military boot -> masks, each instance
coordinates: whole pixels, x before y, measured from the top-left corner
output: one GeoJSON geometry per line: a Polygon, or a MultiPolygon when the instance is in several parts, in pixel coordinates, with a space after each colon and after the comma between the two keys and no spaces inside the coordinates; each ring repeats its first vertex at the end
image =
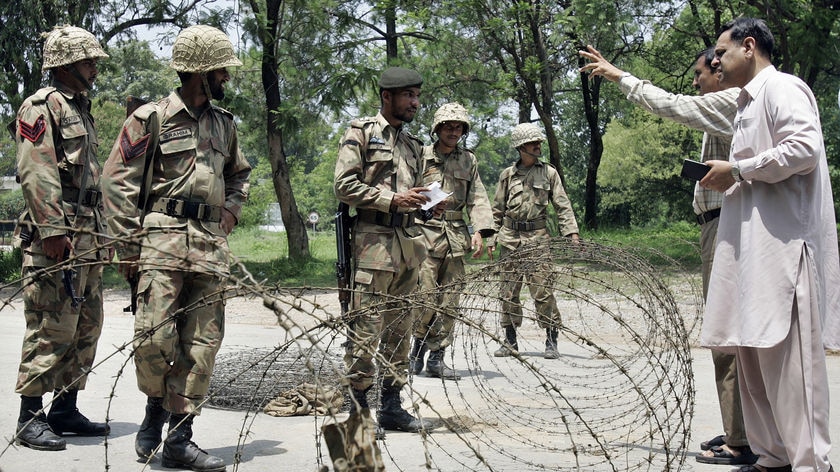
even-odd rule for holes
{"type": "Polygon", "coordinates": [[[558,359],[560,356],[557,346],[558,330],[554,328],[547,328],[546,331],[547,336],[545,344],[546,347],[544,357],[546,359],[558,359]]]}
{"type": "Polygon", "coordinates": [[[426,366],[427,376],[441,378],[445,380],[460,380],[461,376],[454,370],[445,364],[445,347],[438,350],[429,352],[429,358],[426,366]]]}
{"type": "Polygon", "coordinates": [[[66,446],[65,440],[53,432],[42,412],[38,412],[43,408],[42,397],[31,397],[21,395],[21,401],[20,412],[16,432],[15,443],[35,450],[52,451],[64,450],[66,446]]]}
{"type": "Polygon", "coordinates": [[[151,458],[162,441],[162,435],[163,427],[169,418],[169,412],[163,408],[163,398],[159,397],[148,397],[145,409],[145,415],[135,439],[135,451],[140,458],[147,460],[151,458]]]}
{"type": "Polygon", "coordinates": [[[80,436],[107,436],[110,432],[110,426],[106,423],[100,423],[92,422],[78,411],[77,403],[78,390],[68,390],[63,393],[59,390],[55,390],[55,395],[47,419],[51,429],[58,435],[68,434],[72,434],[80,436]]]}
{"type": "MultiPolygon", "coordinates": [[[[350,400],[350,408],[349,412],[351,415],[369,409],[369,404],[367,398],[367,394],[371,387],[364,390],[359,390],[351,388],[352,397],[350,400]]],[[[385,431],[378,423],[375,430],[375,440],[385,440],[385,431]]]]}
{"type": "Polygon", "coordinates": [[[194,416],[186,414],[171,414],[169,422],[170,430],[168,435],[164,442],[161,464],[168,468],[178,468],[204,472],[224,472],[226,467],[223,459],[210,455],[205,451],[199,448],[191,439],[193,434],[192,427],[194,416]]]}
{"type": "Polygon", "coordinates": [[[383,387],[381,398],[381,407],[378,413],[379,426],[386,430],[392,430],[410,432],[418,432],[425,429],[430,429],[430,425],[425,422],[421,419],[416,418],[402,408],[400,396],[401,387],[393,386],[383,387]]]}
{"type": "Polygon", "coordinates": [[[409,362],[410,360],[410,368],[414,375],[418,375],[424,370],[424,358],[427,350],[427,346],[424,340],[420,338],[414,337],[414,341],[410,355],[409,362]]]}
{"type": "Polygon", "coordinates": [[[513,355],[518,352],[518,347],[516,329],[514,326],[505,326],[505,341],[499,349],[493,353],[495,357],[508,357],[513,355]]]}

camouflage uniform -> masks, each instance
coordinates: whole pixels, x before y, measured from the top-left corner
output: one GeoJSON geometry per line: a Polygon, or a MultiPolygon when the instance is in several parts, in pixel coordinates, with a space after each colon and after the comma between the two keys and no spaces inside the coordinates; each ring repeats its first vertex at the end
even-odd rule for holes
{"type": "Polygon", "coordinates": [[[87,378],[86,374],[93,363],[103,317],[101,274],[102,264],[108,261],[108,252],[100,235],[107,233],[101,213],[99,185],[101,170],[96,153],[99,144],[90,110],[90,101],[85,95],[69,92],[63,84],[54,79],[53,86],[41,89],[24,102],[17,115],[17,165],[26,207],[16,231],[16,242],[22,246],[25,317],[27,325],[17,383],[16,392],[28,396],[40,396],[54,389],[71,385],[77,379],[81,379],[73,386],[83,390],[87,378]],[[86,299],[76,308],[72,308],[70,296],[64,292],[61,270],[43,271],[56,263],[43,252],[42,239],[69,233],[73,234],[74,253],[81,264],[77,264],[74,283],[77,293],[86,299]],[[85,186],[81,205],[78,204],[81,184],[85,186]],[[31,228],[31,242],[25,241],[27,228],[31,228]]]}
{"type": "MultiPolygon", "coordinates": [[[[553,205],[557,213],[561,235],[566,236],[578,233],[578,228],[570,201],[567,196],[557,171],[554,167],[538,160],[531,168],[520,168],[519,163],[502,170],[494,199],[493,215],[497,232],[496,241],[501,247],[500,254],[502,260],[513,250],[525,243],[548,243],[551,238],[546,228],[547,209],[549,204],[553,205]]],[[[503,273],[514,275],[504,280],[502,290],[503,302],[502,327],[512,326],[519,327],[522,323],[522,309],[519,296],[524,278],[533,297],[540,327],[546,328],[559,325],[560,316],[553,293],[548,289],[549,284],[539,275],[539,271],[528,270],[524,275],[514,260],[503,273]]]]}
{"type": "Polygon", "coordinates": [[[78,27],[59,26],[45,36],[43,70],[51,70],[52,83],[26,99],[19,110],[14,124],[17,147],[17,168],[26,207],[15,231],[15,244],[22,249],[22,281],[26,327],[15,392],[21,394],[21,408],[15,440],[19,444],[38,450],[63,450],[67,444],[59,436],[65,432],[89,436],[106,435],[110,429],[107,424],[90,422],[76,407],[78,391],[85,388],[88,373],[93,363],[103,320],[101,266],[111,258],[102,236],[107,230],[101,213],[100,166],[97,157],[98,141],[87,92],[96,76],[96,60],[109,57],[92,34],[78,27]],[[65,256],[72,256],[73,270],[55,269],[56,260],[49,250],[60,252],[68,237],[72,245],[72,255],[65,246],[65,256]],[[48,417],[41,414],[43,394],[54,389],[55,393],[48,417]],[[64,277],[69,277],[75,273],[70,282],[73,291],[65,289],[64,277]],[[73,292],[84,299],[73,301],[73,292]]]}
{"type": "Polygon", "coordinates": [[[164,397],[167,411],[198,414],[197,407],[207,392],[217,353],[224,335],[224,280],[229,272],[229,252],[226,235],[220,227],[221,212],[226,210],[238,217],[247,195],[250,166],[240,152],[235,124],[230,113],[212,104],[197,116],[184,103],[177,91],[156,103],[142,106],[127,119],[106,163],[103,188],[109,221],[121,260],[139,255],[140,278],[137,287],[137,313],[135,321],[135,358],[138,386],[149,397],[164,397]],[[141,209],[137,206],[149,138],[148,117],[156,111],[160,120],[158,148],[155,152],[148,200],[141,229],[140,222],[141,209]],[[177,322],[163,324],[148,337],[143,336],[172,316],[177,316],[177,322]],[[131,238],[142,229],[147,231],[140,241],[131,238]]]}
{"type": "MultiPolygon", "coordinates": [[[[468,213],[473,230],[479,232],[485,237],[493,234],[493,217],[488,196],[479,175],[476,157],[471,151],[459,147],[449,154],[444,156],[435,151],[433,146],[426,146],[424,150],[425,169],[422,182],[426,186],[436,181],[440,182],[442,191],[453,194],[448,198],[449,206],[441,217],[428,220],[420,225],[429,255],[422,262],[420,277],[420,289],[426,291],[433,291],[436,287],[448,285],[465,275],[464,256],[470,251],[471,243],[470,234],[464,218],[464,210],[468,213]]],[[[421,311],[414,337],[424,339],[429,350],[437,351],[450,345],[455,318],[433,309],[426,308],[421,311]]],[[[440,306],[452,310],[459,306],[459,292],[454,287],[429,302],[431,306],[440,306]]]]}
{"type": "Polygon", "coordinates": [[[344,359],[348,377],[354,390],[365,390],[372,385],[376,371],[373,359],[377,346],[381,355],[391,365],[382,372],[385,385],[402,386],[406,381],[410,335],[413,319],[411,312],[404,303],[391,300],[391,296],[406,295],[416,290],[420,264],[426,253],[420,229],[415,223],[413,213],[391,213],[390,204],[395,193],[422,186],[422,142],[402,129],[394,129],[380,113],[375,117],[355,120],[342,138],[335,170],[335,192],[340,201],[356,208],[357,216],[352,230],[353,250],[355,259],[353,317],[344,359]]]}

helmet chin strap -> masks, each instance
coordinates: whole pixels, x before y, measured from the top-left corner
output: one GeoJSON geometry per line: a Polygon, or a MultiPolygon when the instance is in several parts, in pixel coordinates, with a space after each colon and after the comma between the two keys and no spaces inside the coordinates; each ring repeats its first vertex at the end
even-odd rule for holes
{"type": "Polygon", "coordinates": [[[211,91],[207,77],[207,73],[205,72],[200,73],[203,89],[208,101],[212,100],[212,95],[211,91]]]}
{"type": "Polygon", "coordinates": [[[75,78],[84,86],[85,90],[92,90],[92,84],[85,78],[82,75],[78,70],[74,63],[70,65],[66,66],[69,73],[75,78]]]}
{"type": "Polygon", "coordinates": [[[536,159],[540,159],[542,157],[541,153],[539,154],[530,153],[524,149],[520,149],[520,150],[522,153],[527,155],[536,159]]]}

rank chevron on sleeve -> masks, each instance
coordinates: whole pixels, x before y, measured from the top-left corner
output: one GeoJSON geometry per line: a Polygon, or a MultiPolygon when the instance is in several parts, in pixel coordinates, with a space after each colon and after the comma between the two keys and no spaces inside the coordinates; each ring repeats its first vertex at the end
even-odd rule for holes
{"type": "Polygon", "coordinates": [[[124,161],[124,163],[128,163],[134,159],[145,154],[150,138],[150,134],[145,135],[133,143],[128,136],[125,127],[120,135],[120,151],[124,161]]]}
{"type": "Polygon", "coordinates": [[[19,122],[19,128],[21,136],[33,143],[40,139],[40,138],[44,133],[46,129],[46,123],[43,113],[35,120],[34,124],[30,124],[20,119],[19,122]]]}

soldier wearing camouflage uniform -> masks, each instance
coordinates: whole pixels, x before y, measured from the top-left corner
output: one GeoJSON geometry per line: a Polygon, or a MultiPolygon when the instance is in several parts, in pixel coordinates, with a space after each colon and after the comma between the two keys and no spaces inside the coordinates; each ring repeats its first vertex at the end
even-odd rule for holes
{"type": "Polygon", "coordinates": [[[50,72],[51,84],[26,99],[18,112],[16,122],[17,168],[26,207],[16,230],[16,241],[23,250],[22,280],[26,326],[16,390],[22,396],[16,436],[16,443],[38,450],[62,450],[67,446],[61,435],[66,433],[88,436],[105,436],[109,431],[107,424],[91,422],[76,409],[77,392],[85,387],[88,372],[93,363],[103,320],[101,266],[112,256],[99,235],[107,232],[100,212],[100,166],[97,160],[98,141],[87,93],[97,76],[97,60],[108,57],[94,36],[85,29],[62,25],[46,35],[43,57],[43,70],[50,72]],[[72,254],[76,261],[74,291],[85,300],[75,302],[65,290],[62,277],[70,273],[53,267],[72,254]],[[44,419],[42,396],[53,389],[55,393],[49,414],[44,419]]]}
{"type": "Polygon", "coordinates": [[[339,200],[356,209],[355,223],[352,229],[354,263],[354,293],[345,354],[346,377],[353,397],[351,413],[368,407],[367,392],[372,386],[376,376],[376,366],[373,360],[378,348],[381,363],[382,390],[378,437],[385,437],[381,429],[417,432],[427,426],[423,421],[414,417],[401,407],[400,392],[407,379],[408,357],[413,316],[409,307],[393,298],[411,294],[417,287],[420,264],[426,253],[420,229],[415,223],[415,212],[429,199],[420,193],[427,190],[422,184],[422,142],[403,129],[403,124],[411,122],[418,108],[422,79],[416,71],[400,68],[389,68],[383,72],[379,81],[381,108],[376,117],[354,120],[342,138],[335,170],[335,193],[339,200]]]}
{"type": "MultiPolygon", "coordinates": [[[[578,228],[571,204],[564,189],[557,170],[552,166],[541,161],[541,143],[546,140],[541,129],[533,123],[524,123],[516,126],[511,135],[512,146],[520,153],[518,162],[502,171],[493,203],[493,215],[497,232],[496,241],[501,247],[500,256],[502,260],[519,246],[528,243],[549,243],[550,236],[546,228],[547,210],[549,204],[553,205],[557,213],[560,233],[578,242],[578,228]]],[[[503,272],[502,291],[503,300],[501,324],[505,331],[505,343],[493,354],[497,357],[512,356],[518,349],[516,330],[522,323],[522,306],[519,298],[524,278],[533,297],[539,325],[546,330],[545,359],[558,359],[557,340],[560,317],[555,298],[549,287],[550,283],[533,268],[523,268],[511,261],[503,272]]]]}
{"type": "Polygon", "coordinates": [[[131,270],[139,270],[136,305],[134,356],[138,386],[147,396],[146,414],[136,438],[135,448],[139,458],[150,459],[161,442],[163,425],[169,417],[170,430],[163,447],[162,464],[166,467],[181,467],[199,471],[225,471],[224,459],[208,455],[191,441],[193,421],[208,390],[216,356],[224,336],[224,286],[230,269],[227,236],[236,224],[247,195],[250,166],[240,151],[234,118],[229,112],[213,105],[210,100],[224,98],[224,85],[230,78],[227,68],[241,65],[226,34],[215,28],[199,25],[183,29],[173,45],[171,67],[178,72],[182,86],[158,102],[141,106],[128,118],[106,164],[103,179],[105,206],[120,258],[125,275],[131,276],[131,270]],[[149,179],[143,180],[146,159],[152,159],[149,179]],[[145,208],[137,207],[144,186],[145,208]]]}
{"type": "MultiPolygon", "coordinates": [[[[472,152],[458,145],[469,134],[470,120],[465,108],[457,103],[447,103],[440,107],[434,115],[431,135],[439,137],[433,145],[424,147],[423,152],[425,162],[423,180],[425,186],[439,181],[442,191],[451,194],[445,203],[446,211],[439,217],[420,223],[429,255],[422,262],[419,281],[421,290],[434,294],[437,287],[449,285],[465,275],[464,255],[471,249],[473,258],[480,256],[483,249],[483,238],[494,235],[492,209],[484,186],[479,175],[476,157],[472,152]],[[463,215],[466,210],[474,232],[471,238],[463,215]]],[[[445,292],[438,295],[421,308],[414,334],[414,342],[410,358],[412,371],[417,375],[424,369],[424,355],[428,348],[429,358],[425,365],[427,376],[454,380],[461,379],[457,373],[445,364],[445,351],[452,341],[451,337],[455,321],[451,310],[457,310],[459,305],[458,289],[449,286],[445,292]],[[446,311],[433,308],[442,306],[446,311]]]]}

